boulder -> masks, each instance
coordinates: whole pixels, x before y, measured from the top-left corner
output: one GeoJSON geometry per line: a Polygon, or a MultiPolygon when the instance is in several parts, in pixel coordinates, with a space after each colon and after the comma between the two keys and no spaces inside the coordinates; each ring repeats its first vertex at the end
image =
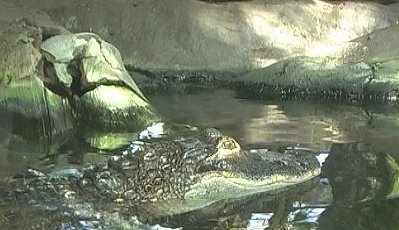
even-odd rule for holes
{"type": "Polygon", "coordinates": [[[72,34],[63,28],[49,21],[24,18],[12,23],[0,32],[0,52],[4,55],[0,56],[0,109],[4,122],[9,117],[17,117],[34,121],[40,124],[39,136],[49,137],[75,129],[84,130],[104,130],[118,132],[126,131],[133,132],[141,129],[158,118],[153,109],[125,69],[118,50],[111,44],[101,39],[98,35],[90,33],[72,34]]]}
{"type": "Polygon", "coordinates": [[[41,30],[35,27],[31,26],[28,20],[23,19],[12,24],[5,30],[1,34],[0,52],[3,54],[0,58],[0,108],[10,112],[20,114],[26,117],[41,120],[45,123],[45,132],[56,132],[69,129],[72,121],[65,103],[63,99],[45,88],[43,83],[38,76],[40,68],[39,63],[42,56],[39,48],[42,38],[41,30]]]}
{"type": "Polygon", "coordinates": [[[399,54],[398,43],[399,25],[393,25],[386,28],[376,30],[370,33],[352,40],[342,45],[342,49],[338,52],[325,57],[310,57],[304,56],[296,57],[281,61],[266,67],[240,75],[233,80],[249,88],[253,91],[263,94],[284,94],[312,96],[313,95],[318,97],[322,95],[329,98],[347,99],[356,100],[367,98],[389,100],[396,100],[398,96],[399,84],[399,54]]]}
{"type": "Polygon", "coordinates": [[[125,69],[122,60],[118,51],[114,46],[101,39],[98,35],[90,33],[82,33],[78,34],[61,35],[52,37],[45,41],[41,45],[41,51],[43,55],[43,72],[42,79],[46,87],[54,93],[67,100],[73,115],[78,121],[93,122],[98,127],[104,127],[108,129],[118,128],[131,129],[135,130],[147,124],[155,118],[152,108],[145,97],[125,69]]]}

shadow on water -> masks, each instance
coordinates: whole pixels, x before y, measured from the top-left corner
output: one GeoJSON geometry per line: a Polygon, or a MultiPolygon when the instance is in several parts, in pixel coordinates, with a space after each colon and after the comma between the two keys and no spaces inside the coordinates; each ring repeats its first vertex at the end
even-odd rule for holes
{"type": "MultiPolygon", "coordinates": [[[[151,212],[151,207],[145,205],[115,210],[112,205],[105,205],[110,211],[104,211],[102,218],[107,218],[108,224],[111,220],[121,222],[120,216],[129,221],[124,226],[134,226],[138,229],[148,229],[158,224],[165,227],[189,229],[274,229],[278,228],[313,229],[399,229],[399,145],[397,141],[399,137],[399,117],[397,105],[374,103],[353,105],[323,101],[301,101],[264,99],[254,100],[230,90],[219,89],[217,90],[193,90],[183,94],[176,93],[147,96],[153,105],[167,121],[219,128],[223,133],[233,136],[246,148],[266,147],[272,150],[281,151],[290,146],[305,147],[318,151],[320,160],[323,164],[321,178],[287,189],[260,194],[242,199],[219,202],[207,208],[182,214],[166,215],[151,212]],[[150,225],[138,225],[136,220],[128,220],[135,215],[143,222],[150,225]],[[117,218],[113,216],[115,212],[122,214],[117,218]]],[[[97,153],[85,142],[71,134],[59,138],[59,143],[52,146],[57,141],[39,137],[42,127],[35,121],[28,121],[9,114],[1,113],[0,132],[0,182],[29,166],[42,167],[43,160],[52,156],[51,164],[61,168],[92,161],[102,162],[105,155],[97,153]]],[[[51,207],[44,209],[32,209],[29,204],[25,207],[16,207],[0,198],[0,225],[16,228],[30,226],[39,230],[41,226],[50,226],[41,221],[39,225],[33,226],[33,220],[40,216],[48,222],[61,224],[65,227],[72,226],[76,229],[103,229],[106,225],[93,228],[78,219],[49,211],[51,207]],[[68,225],[69,221],[77,221],[77,225],[68,225]]]]}

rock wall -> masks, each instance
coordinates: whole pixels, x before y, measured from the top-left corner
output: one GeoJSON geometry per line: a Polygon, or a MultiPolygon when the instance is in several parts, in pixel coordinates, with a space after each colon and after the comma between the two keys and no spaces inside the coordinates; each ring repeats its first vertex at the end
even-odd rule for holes
{"type": "MultiPolygon", "coordinates": [[[[184,75],[197,77],[197,72],[190,75],[190,71],[207,71],[205,77],[217,72],[228,72],[237,76],[234,81],[243,82],[249,87],[258,90],[257,85],[270,86],[278,86],[277,91],[291,90],[292,86],[301,88],[297,92],[305,93],[310,89],[316,89],[314,93],[334,90],[328,93],[334,95],[343,89],[345,93],[384,92],[396,92],[399,88],[397,79],[398,71],[396,67],[399,53],[398,43],[399,3],[384,5],[375,2],[303,0],[280,0],[226,1],[170,0],[166,1],[150,0],[96,0],[69,1],[53,0],[34,0],[27,2],[23,0],[4,0],[0,11],[8,11],[0,17],[0,29],[13,18],[35,15],[34,20],[42,22],[44,17],[50,23],[59,24],[68,30],[74,32],[94,32],[113,44],[120,50],[124,62],[130,69],[148,73],[167,71],[180,72],[184,75]]],[[[225,80],[232,80],[231,75],[219,75],[225,80]]]]}
{"type": "Polygon", "coordinates": [[[399,19],[399,6],[395,4],[387,6],[368,2],[330,2],[307,0],[238,1],[218,3],[193,0],[173,0],[165,1],[151,0],[117,1],[103,0],[99,1],[85,0],[81,1],[35,0],[27,2],[22,0],[6,0],[15,4],[44,11],[54,20],[73,32],[89,31],[97,33],[120,49],[125,64],[146,69],[199,69],[231,71],[241,72],[267,66],[279,61],[297,56],[323,57],[331,55],[338,55],[345,49],[346,53],[349,46],[344,46],[345,43],[375,30],[388,27],[397,23],[399,19]]]}

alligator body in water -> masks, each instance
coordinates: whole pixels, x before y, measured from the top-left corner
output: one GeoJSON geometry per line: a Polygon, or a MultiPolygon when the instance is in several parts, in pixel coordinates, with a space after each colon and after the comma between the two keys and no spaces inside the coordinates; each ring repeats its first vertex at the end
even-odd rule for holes
{"type": "Polygon", "coordinates": [[[273,190],[303,182],[319,175],[320,171],[320,166],[315,156],[303,151],[292,151],[288,153],[275,153],[264,149],[252,150],[243,150],[233,138],[221,134],[218,130],[208,127],[195,135],[167,137],[135,141],[121,155],[110,157],[105,165],[88,164],[81,168],[60,170],[48,173],[44,173],[31,169],[19,178],[15,178],[9,183],[7,196],[11,199],[38,204],[44,200],[48,202],[62,202],[99,200],[112,203],[121,203],[131,205],[137,205],[145,203],[162,203],[171,204],[175,201],[185,207],[179,209],[173,208],[174,212],[185,212],[203,207],[224,199],[234,199],[261,192],[273,190]]]}

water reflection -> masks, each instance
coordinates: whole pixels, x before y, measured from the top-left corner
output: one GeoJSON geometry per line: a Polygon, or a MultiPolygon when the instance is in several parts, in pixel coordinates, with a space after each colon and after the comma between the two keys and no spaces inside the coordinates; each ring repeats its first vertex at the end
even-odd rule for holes
{"type": "MultiPolygon", "coordinates": [[[[399,145],[397,141],[399,137],[399,116],[397,106],[386,104],[370,104],[352,105],[321,101],[313,101],[255,100],[246,98],[230,90],[210,90],[183,94],[149,95],[149,99],[161,114],[169,121],[215,127],[239,140],[245,148],[266,147],[273,150],[281,150],[288,146],[304,147],[320,151],[318,158],[323,164],[322,178],[285,190],[262,194],[236,201],[227,201],[216,204],[206,209],[174,216],[163,216],[152,213],[145,207],[136,207],[120,213],[126,216],[136,215],[145,223],[187,229],[274,229],[278,228],[311,229],[399,229],[399,145]]],[[[30,121],[20,122],[14,117],[0,113],[0,181],[28,166],[34,165],[40,167],[44,159],[59,167],[87,162],[103,161],[104,156],[92,149],[89,143],[71,134],[51,139],[39,138],[43,133],[41,125],[30,121]]],[[[6,204],[0,202],[1,209],[6,204]]],[[[26,221],[35,217],[31,215],[26,221]]],[[[0,216],[0,224],[4,216],[0,216]]]]}
{"type": "MultiPolygon", "coordinates": [[[[283,146],[305,146],[315,149],[327,149],[331,146],[331,153],[323,167],[325,179],[313,189],[302,196],[291,204],[284,223],[276,224],[280,226],[294,226],[306,229],[380,229],[385,226],[385,229],[398,229],[395,215],[399,211],[394,208],[397,202],[398,179],[396,162],[399,158],[398,145],[397,141],[399,137],[398,129],[399,123],[398,109],[396,105],[379,103],[369,103],[354,105],[322,101],[318,102],[298,101],[248,100],[243,96],[227,90],[219,90],[185,95],[171,95],[167,98],[154,96],[151,99],[163,115],[173,121],[180,122],[193,122],[207,126],[214,126],[240,139],[247,146],[260,146],[266,145],[271,148],[275,148],[283,146]],[[390,216],[390,222],[382,221],[390,216]],[[166,103],[167,99],[174,103],[166,103]]],[[[274,228],[273,217],[277,210],[257,212],[253,210],[244,225],[239,226],[249,228],[274,228]]],[[[323,153],[318,156],[321,162],[326,158],[327,154],[323,153]]],[[[234,220],[238,218],[229,218],[234,220]]]]}
{"type": "MultiPolygon", "coordinates": [[[[150,207],[143,207],[139,208],[139,219],[152,224],[159,223],[164,226],[173,227],[183,227],[183,229],[263,229],[267,228],[274,229],[278,227],[292,225],[292,220],[302,225],[306,222],[299,223],[299,219],[303,219],[302,217],[305,209],[308,209],[302,201],[298,201],[305,192],[319,184],[319,178],[313,180],[297,185],[250,196],[237,200],[226,200],[212,204],[208,207],[186,213],[170,215],[159,215],[152,213],[150,207]]],[[[309,211],[308,216],[313,215],[309,211]]],[[[315,208],[312,212],[318,211],[315,208]]]]}
{"type": "Polygon", "coordinates": [[[370,145],[363,143],[347,143],[345,144],[334,144],[331,149],[331,153],[323,167],[323,171],[330,183],[334,200],[320,218],[320,226],[324,229],[399,229],[399,198],[399,162],[389,154],[374,151],[370,145]]]}
{"type": "Polygon", "coordinates": [[[173,122],[195,124],[220,128],[223,132],[235,137],[244,145],[254,146],[265,145],[277,147],[294,145],[298,144],[316,149],[324,148],[334,142],[351,141],[364,141],[370,143],[378,151],[394,153],[398,148],[397,141],[399,137],[399,113],[397,104],[371,103],[366,103],[354,105],[329,101],[300,101],[268,99],[255,99],[230,90],[217,90],[199,91],[191,90],[187,94],[149,95],[149,99],[159,112],[167,119],[173,122]]]}
{"type": "Polygon", "coordinates": [[[224,206],[213,207],[209,209],[196,211],[189,216],[168,217],[168,220],[156,220],[172,226],[183,226],[187,229],[196,229],[201,225],[200,229],[228,229],[232,228],[249,229],[352,229],[399,229],[399,161],[388,154],[374,151],[370,144],[362,142],[349,142],[347,143],[332,143],[331,151],[323,166],[323,174],[321,180],[312,184],[302,185],[283,192],[282,194],[260,194],[255,197],[247,198],[243,201],[235,201],[224,206]],[[202,222],[205,218],[208,222],[202,222]],[[196,220],[201,222],[192,222],[196,220]]]}

